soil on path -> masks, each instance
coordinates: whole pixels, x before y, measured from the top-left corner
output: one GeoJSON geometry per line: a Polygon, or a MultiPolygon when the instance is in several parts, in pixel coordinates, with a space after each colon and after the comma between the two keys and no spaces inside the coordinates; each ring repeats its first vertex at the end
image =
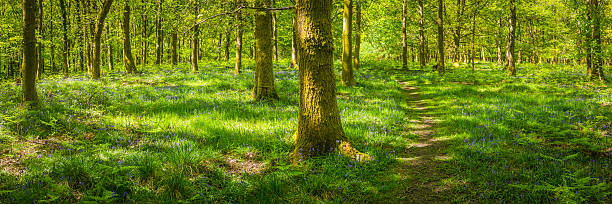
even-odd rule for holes
{"type": "Polygon", "coordinates": [[[404,151],[398,153],[398,158],[399,164],[395,172],[402,182],[399,184],[396,198],[398,202],[405,203],[448,203],[452,201],[451,189],[451,185],[449,181],[450,176],[444,170],[450,167],[449,160],[453,159],[446,155],[446,149],[449,144],[449,142],[439,135],[435,134],[437,125],[440,121],[435,116],[435,108],[428,104],[429,99],[422,96],[418,87],[410,82],[400,82],[406,96],[409,112],[410,122],[406,126],[407,135],[411,136],[416,141],[404,149],[404,151]]]}

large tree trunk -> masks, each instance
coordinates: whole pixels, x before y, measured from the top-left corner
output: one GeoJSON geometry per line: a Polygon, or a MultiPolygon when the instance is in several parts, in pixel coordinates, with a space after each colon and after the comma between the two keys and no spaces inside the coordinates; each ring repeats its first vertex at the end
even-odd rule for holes
{"type": "Polygon", "coordinates": [[[405,0],[403,1],[402,18],[402,67],[403,69],[407,69],[408,57],[408,51],[407,32],[407,1],[409,0],[405,0]]]}
{"type": "Polygon", "coordinates": [[[175,66],[178,64],[177,44],[178,39],[178,35],[176,31],[175,31],[171,34],[172,36],[172,40],[171,45],[172,45],[171,49],[172,65],[175,66]]]}
{"type": "MultiPolygon", "coordinates": [[[[43,49],[43,45],[41,41],[38,41],[37,50],[37,54],[36,52],[38,65],[37,66],[36,79],[40,79],[41,76],[44,71],[44,64],[43,49]]],[[[38,26],[38,33],[42,39],[40,40],[44,40],[44,36],[43,23],[44,19],[43,12],[43,5],[42,1],[44,0],[39,0],[37,10],[38,8],[38,16],[37,20],[38,26]]]]}
{"type": "Polygon", "coordinates": [[[338,151],[350,157],[358,159],[369,159],[369,156],[360,153],[351,147],[343,130],[336,99],[336,90],[333,66],[333,42],[331,20],[332,0],[297,0],[296,5],[297,18],[298,40],[297,48],[300,85],[300,96],[298,120],[298,127],[295,135],[294,150],[292,154],[293,161],[297,163],[306,158],[319,155],[324,155],[330,152],[338,151]]]}
{"type": "MultiPolygon", "coordinates": [[[[256,23],[255,28],[256,59],[255,79],[254,84],[253,95],[252,95],[255,100],[265,100],[278,99],[278,96],[276,92],[274,83],[273,60],[272,40],[273,36],[272,23],[272,16],[270,11],[257,11],[255,18],[256,23]]],[[[271,0],[256,0],[256,7],[270,7],[271,3],[271,0]]]]}
{"type": "Polygon", "coordinates": [[[342,44],[343,48],[342,57],[342,65],[343,69],[342,72],[342,84],[349,86],[354,86],[355,82],[352,64],[352,44],[351,40],[352,36],[352,0],[343,0],[343,6],[344,4],[343,13],[343,23],[342,44]]]}
{"type": "Polygon", "coordinates": [[[113,2],[113,0],[104,0],[103,4],[97,18],[96,25],[94,32],[93,58],[92,63],[92,67],[90,75],[92,79],[100,79],[100,46],[101,36],[103,31],[104,25],[104,21],[108,13],[113,2]]]}
{"type": "Polygon", "coordinates": [[[130,15],[131,11],[128,3],[126,2],[124,6],[123,17],[122,32],[123,30],[123,62],[127,72],[130,73],[136,73],[137,71],[134,61],[132,53],[130,37],[130,15]]]}
{"type": "Polygon", "coordinates": [[[162,8],[163,0],[159,0],[158,3],[157,13],[155,22],[156,36],[156,59],[155,64],[158,65],[162,63],[163,53],[163,35],[161,25],[162,18],[161,17],[162,13],[162,8]]]}
{"type": "Polygon", "coordinates": [[[68,58],[69,49],[68,40],[68,24],[66,6],[65,0],[59,0],[62,19],[62,31],[63,39],[62,44],[63,42],[62,58],[63,56],[62,61],[64,76],[68,77],[69,73],[68,58]]]}
{"type": "MultiPolygon", "coordinates": [[[[241,13],[239,10],[236,14],[236,37],[235,64],[234,75],[239,75],[241,71],[242,59],[242,34],[243,36],[242,29],[243,21],[241,13]]],[[[237,5],[238,7],[242,6],[242,2],[241,0],[237,0],[237,5]]]]}
{"type": "Polygon", "coordinates": [[[510,76],[514,76],[516,75],[515,58],[515,35],[516,19],[516,15],[515,0],[510,0],[510,11],[509,26],[508,47],[507,55],[508,65],[508,75],[510,76]]]}
{"type": "Polygon", "coordinates": [[[38,98],[36,88],[37,55],[36,54],[36,40],[35,36],[36,22],[36,0],[23,0],[22,4],[23,12],[23,58],[21,71],[22,73],[22,90],[23,94],[22,98],[22,102],[27,105],[38,106],[38,98]]]}
{"type": "Polygon", "coordinates": [[[438,63],[437,68],[439,73],[444,73],[445,71],[445,65],[444,60],[445,62],[444,43],[444,27],[443,29],[444,23],[443,17],[444,13],[444,9],[443,0],[438,0],[438,63]]]}
{"type": "MultiPolygon", "coordinates": [[[[359,70],[360,68],[360,55],[361,35],[361,10],[360,3],[356,3],[356,11],[355,15],[356,15],[355,42],[355,46],[353,54],[354,60],[354,65],[353,65],[355,70],[359,70]]],[[[407,33],[404,33],[404,37],[405,35],[407,33]]]]}
{"type": "Polygon", "coordinates": [[[423,0],[418,0],[419,10],[419,64],[422,70],[425,67],[426,63],[426,58],[425,60],[426,54],[425,55],[426,49],[425,40],[424,21],[423,0]]]}

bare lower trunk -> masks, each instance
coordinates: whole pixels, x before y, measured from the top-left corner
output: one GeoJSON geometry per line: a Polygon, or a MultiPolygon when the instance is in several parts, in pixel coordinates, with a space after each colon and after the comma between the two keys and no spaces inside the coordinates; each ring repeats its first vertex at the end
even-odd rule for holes
{"type": "Polygon", "coordinates": [[[101,39],[102,31],[104,27],[104,21],[108,13],[113,2],[113,0],[104,0],[104,1],[96,22],[96,26],[94,32],[93,58],[92,63],[92,69],[90,73],[90,76],[94,79],[99,79],[100,77],[100,52],[101,42],[100,44],[101,39]]]}
{"type": "Polygon", "coordinates": [[[355,70],[359,70],[360,68],[360,56],[361,36],[361,10],[360,3],[356,3],[356,18],[355,22],[356,26],[355,31],[355,46],[353,54],[354,61],[353,65],[355,70]]]}
{"type": "Polygon", "coordinates": [[[38,100],[36,85],[36,72],[37,68],[36,45],[35,31],[36,27],[36,0],[22,0],[23,16],[23,58],[21,71],[22,73],[22,102],[27,105],[37,106],[39,101],[38,100]]]}
{"type": "MultiPolygon", "coordinates": [[[[242,29],[242,25],[243,21],[241,12],[239,10],[236,14],[236,37],[235,64],[234,75],[238,75],[241,73],[242,57],[242,29]]],[[[242,5],[242,4],[241,0],[237,0],[237,5],[238,7],[242,5]]]]}
{"type": "Polygon", "coordinates": [[[408,57],[408,53],[407,48],[408,50],[407,33],[407,1],[409,0],[405,0],[403,1],[402,18],[402,67],[403,69],[407,69],[407,65],[408,61],[407,59],[408,57]]]}
{"type": "Polygon", "coordinates": [[[324,155],[334,151],[338,151],[354,158],[361,159],[367,158],[351,148],[342,126],[336,99],[336,90],[333,66],[333,42],[331,20],[332,0],[297,0],[296,4],[298,37],[297,41],[302,43],[297,44],[298,62],[300,83],[298,125],[294,144],[295,148],[291,157],[296,164],[306,158],[319,155],[324,155]]]}
{"type": "Polygon", "coordinates": [[[130,35],[130,13],[131,11],[129,6],[126,2],[124,6],[123,17],[122,29],[123,33],[123,63],[125,68],[128,73],[136,73],[137,71],[134,61],[132,53],[130,35]]]}
{"type": "MultiPolygon", "coordinates": [[[[257,11],[255,18],[256,23],[255,28],[256,60],[256,65],[254,87],[252,97],[256,100],[270,100],[279,99],[275,89],[274,80],[274,75],[272,61],[273,63],[272,37],[273,33],[272,28],[272,16],[270,11],[257,11]]],[[[272,4],[270,0],[257,0],[255,4],[259,7],[268,7],[272,4]]]]}
{"type": "Polygon", "coordinates": [[[426,58],[425,40],[424,25],[423,0],[418,0],[419,8],[419,58],[419,64],[421,69],[425,68],[426,62],[425,56],[426,58]]]}
{"type": "Polygon", "coordinates": [[[344,0],[343,16],[343,23],[342,44],[343,48],[342,55],[342,84],[349,86],[354,86],[355,84],[353,69],[352,64],[352,39],[351,41],[352,33],[352,0],[344,0]]]}
{"type": "Polygon", "coordinates": [[[443,17],[444,9],[443,0],[438,0],[438,64],[437,66],[438,70],[436,70],[440,73],[444,73],[445,71],[445,65],[444,60],[445,62],[444,51],[444,27],[443,29],[444,23],[443,17]]]}
{"type": "Polygon", "coordinates": [[[508,75],[511,76],[515,76],[516,74],[515,61],[515,37],[516,17],[515,4],[515,0],[510,0],[510,10],[509,27],[508,48],[507,58],[508,62],[508,75]]]}
{"type": "Polygon", "coordinates": [[[171,62],[173,66],[176,66],[178,63],[177,43],[178,39],[178,35],[176,31],[172,33],[172,39],[171,46],[172,44],[171,51],[171,55],[172,59],[171,62]]]}

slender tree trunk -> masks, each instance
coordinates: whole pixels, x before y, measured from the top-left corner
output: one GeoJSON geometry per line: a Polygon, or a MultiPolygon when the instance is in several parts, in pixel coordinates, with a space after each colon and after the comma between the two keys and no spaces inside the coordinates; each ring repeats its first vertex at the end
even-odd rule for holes
{"type": "Polygon", "coordinates": [[[418,0],[419,10],[419,60],[419,64],[422,70],[425,67],[426,63],[426,58],[425,60],[426,55],[425,53],[426,51],[424,25],[423,0],[418,0]]]}
{"type": "Polygon", "coordinates": [[[225,43],[224,48],[224,59],[226,62],[229,61],[230,49],[229,49],[231,42],[231,30],[229,26],[229,24],[226,29],[225,43]]]}
{"type": "Polygon", "coordinates": [[[65,0],[59,0],[62,19],[62,31],[63,39],[62,44],[63,42],[62,59],[64,76],[67,77],[69,76],[68,55],[69,51],[68,38],[68,21],[67,16],[66,5],[65,0]]]}
{"type": "Polygon", "coordinates": [[[297,44],[296,46],[297,40],[297,31],[296,27],[297,23],[295,16],[292,21],[292,36],[291,47],[292,45],[291,60],[292,65],[294,68],[298,68],[297,65],[297,58],[298,54],[296,53],[297,51],[297,44]]]}
{"type": "MultiPolygon", "coordinates": [[[[278,96],[276,92],[274,83],[273,60],[272,37],[273,39],[272,18],[271,11],[257,11],[255,18],[255,40],[257,57],[256,55],[256,65],[254,87],[252,97],[256,100],[269,100],[278,99],[278,96]]],[[[270,7],[271,3],[271,0],[256,0],[256,7],[270,7]]]]}
{"type": "Polygon", "coordinates": [[[456,23],[454,37],[454,44],[455,46],[454,61],[459,63],[461,43],[460,45],[461,38],[462,24],[465,4],[465,0],[457,0],[457,4],[456,23]]]}
{"type": "MultiPolygon", "coordinates": [[[[114,66],[112,42],[113,41],[109,40],[107,42],[107,53],[109,70],[113,70],[114,66]]],[[[106,35],[109,36],[111,35],[109,27],[111,26],[109,25],[107,26],[106,27],[106,35]]]]}
{"type": "Polygon", "coordinates": [[[27,105],[37,106],[39,102],[38,99],[36,87],[36,74],[37,66],[36,43],[35,33],[36,25],[36,0],[22,0],[23,16],[23,58],[21,71],[22,73],[22,102],[27,105]]]}
{"type": "MultiPolygon", "coordinates": [[[[43,45],[41,41],[38,41],[37,50],[37,54],[36,52],[38,65],[37,66],[36,79],[40,79],[41,76],[45,70],[44,69],[44,64],[43,49],[43,45]]],[[[38,24],[37,29],[38,27],[38,32],[41,37],[41,40],[44,40],[44,36],[43,23],[44,19],[43,6],[43,0],[39,0],[38,3],[37,10],[38,8],[38,21],[37,19],[38,24]]]]}
{"type": "Polygon", "coordinates": [[[176,31],[175,31],[171,33],[172,37],[172,40],[171,45],[172,43],[171,53],[172,61],[172,65],[175,66],[178,64],[177,44],[178,39],[178,35],[176,31]]]}
{"type": "Polygon", "coordinates": [[[344,4],[343,13],[343,23],[342,44],[343,48],[342,57],[342,68],[343,66],[342,75],[342,83],[346,86],[355,86],[355,81],[353,72],[352,61],[352,44],[351,40],[352,36],[352,0],[343,0],[343,6],[344,4]]]}
{"type": "Polygon", "coordinates": [[[221,32],[219,32],[217,44],[217,55],[216,60],[221,60],[222,50],[223,33],[221,32]]]}
{"type": "Polygon", "coordinates": [[[306,158],[319,155],[324,155],[330,152],[337,151],[358,160],[370,158],[366,155],[361,154],[351,147],[343,129],[336,99],[336,90],[333,66],[333,42],[331,20],[332,0],[296,0],[296,6],[297,17],[298,41],[297,48],[300,85],[300,93],[298,121],[298,127],[295,136],[294,150],[291,157],[296,164],[306,158]]]}
{"type": "Polygon", "coordinates": [[[130,15],[131,11],[128,3],[127,2],[124,4],[123,19],[122,29],[123,33],[123,62],[127,72],[130,73],[136,73],[137,69],[135,65],[132,53],[130,35],[130,15]]]}
{"type": "MultiPolygon", "coordinates": [[[[356,20],[355,25],[356,23],[355,32],[355,46],[353,54],[354,60],[354,65],[353,65],[355,70],[359,70],[360,68],[360,55],[361,35],[361,10],[360,3],[356,3],[356,9],[355,7],[356,13],[355,12],[356,17],[356,20]]],[[[406,36],[405,34],[404,32],[404,36],[406,36]]]]}
{"type": "Polygon", "coordinates": [[[100,77],[100,46],[101,36],[103,31],[102,31],[104,27],[104,21],[108,13],[113,2],[113,0],[104,0],[104,1],[99,14],[98,13],[98,18],[96,22],[96,26],[94,32],[93,58],[92,65],[92,69],[90,75],[93,79],[99,79],[100,77]]]}
{"type": "Polygon", "coordinates": [[[436,70],[440,73],[444,73],[445,71],[445,65],[444,60],[445,62],[444,47],[444,27],[443,29],[444,23],[443,17],[444,9],[443,0],[438,0],[438,64],[437,66],[438,70],[436,70]]]}
{"type": "MultiPolygon", "coordinates": [[[[197,23],[193,28],[192,33],[193,31],[192,44],[192,54],[191,58],[192,62],[192,71],[197,73],[198,69],[199,47],[199,26],[197,23]]],[[[197,14],[199,9],[197,5],[195,7],[194,14],[197,14]]]]}
{"type": "MultiPolygon", "coordinates": [[[[148,16],[144,13],[146,12],[142,12],[141,16],[142,18],[143,25],[142,38],[142,58],[141,56],[142,61],[141,63],[142,65],[146,65],[148,62],[148,41],[147,43],[148,35],[148,16]]],[[[145,0],[143,0],[141,1],[143,5],[145,4],[145,0]]],[[[147,8],[143,8],[144,11],[147,8]]]]}
{"type": "Polygon", "coordinates": [[[474,13],[472,16],[472,35],[471,44],[470,55],[470,59],[472,67],[472,71],[476,70],[475,69],[474,52],[475,54],[475,44],[476,26],[476,11],[474,11],[474,13]]]}
{"type": "Polygon", "coordinates": [[[603,66],[601,30],[601,10],[599,6],[599,0],[588,0],[587,10],[587,20],[589,24],[589,32],[587,35],[587,69],[588,75],[591,80],[597,80],[604,81],[605,79],[603,72],[603,66]]]}
{"type": "Polygon", "coordinates": [[[508,61],[508,75],[511,76],[515,76],[516,74],[515,59],[514,54],[515,56],[515,35],[516,19],[516,15],[515,0],[509,0],[510,2],[510,11],[509,26],[508,47],[507,59],[508,61]]]}
{"type": "MultiPolygon", "coordinates": [[[[235,64],[234,75],[238,76],[241,72],[242,58],[242,34],[243,36],[242,29],[243,21],[241,11],[237,11],[239,12],[236,12],[236,37],[235,64]]],[[[238,7],[242,6],[242,2],[241,0],[237,0],[237,5],[238,7]]]]}
{"type": "Polygon", "coordinates": [[[407,48],[408,50],[407,33],[407,1],[409,0],[405,0],[403,1],[402,18],[402,69],[407,69],[407,65],[408,61],[407,59],[408,57],[408,53],[407,48]]]}
{"type": "Polygon", "coordinates": [[[163,0],[158,0],[157,7],[157,13],[155,21],[155,25],[156,45],[156,59],[155,64],[158,65],[162,63],[163,53],[163,40],[161,24],[162,19],[161,14],[162,16],[162,6],[163,0]]]}
{"type": "MultiPolygon", "coordinates": [[[[278,46],[277,40],[278,42],[277,25],[277,17],[276,13],[273,13],[272,16],[273,35],[273,58],[275,62],[277,62],[279,58],[278,53],[278,46]]],[[[272,6],[276,5],[275,4],[275,1],[273,0],[272,1],[272,6]]]]}

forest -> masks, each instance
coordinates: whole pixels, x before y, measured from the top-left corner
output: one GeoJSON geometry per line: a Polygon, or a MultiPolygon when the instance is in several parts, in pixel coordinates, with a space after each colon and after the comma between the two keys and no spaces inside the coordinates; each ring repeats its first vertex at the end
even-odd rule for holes
{"type": "Polygon", "coordinates": [[[0,203],[456,203],[612,203],[612,3],[608,0],[1,0],[0,5],[0,203]]]}

